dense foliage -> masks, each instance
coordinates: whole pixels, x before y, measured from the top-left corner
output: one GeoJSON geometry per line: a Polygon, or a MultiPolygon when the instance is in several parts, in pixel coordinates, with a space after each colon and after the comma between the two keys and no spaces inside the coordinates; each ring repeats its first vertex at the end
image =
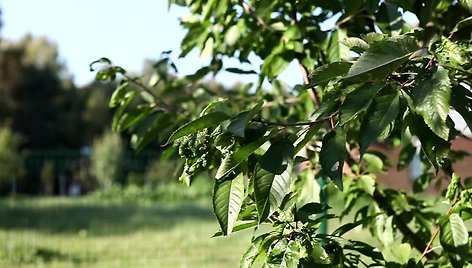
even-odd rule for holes
{"type": "Polygon", "coordinates": [[[451,150],[451,142],[462,136],[450,116],[453,109],[472,127],[472,46],[471,41],[472,3],[466,0],[402,1],[395,0],[271,1],[228,0],[220,1],[184,1],[170,0],[168,4],[188,7],[191,13],[180,20],[188,33],[182,41],[182,58],[195,48],[212,61],[193,75],[178,77],[176,68],[167,52],[155,65],[155,73],[151,79],[129,76],[124,69],[103,58],[91,65],[99,68],[96,79],[114,81],[118,75],[121,81],[111,98],[110,106],[115,109],[114,130],[132,132],[132,142],[138,150],[157,139],[169,145],[168,153],[177,152],[184,160],[181,180],[189,186],[196,175],[210,170],[214,176],[213,208],[222,230],[216,235],[229,235],[233,232],[268,224],[272,227],[268,233],[257,233],[241,261],[241,267],[249,267],[258,261],[269,267],[339,267],[380,266],[400,267],[433,266],[458,267],[472,265],[469,232],[465,222],[472,218],[471,185],[454,173],[453,164],[463,153],[451,150]],[[435,202],[400,190],[382,188],[376,182],[376,175],[392,168],[404,169],[417,154],[421,160],[423,174],[415,179],[414,191],[421,192],[430,185],[445,182],[449,185],[444,199],[450,206],[442,212],[435,202]],[[239,91],[212,91],[205,87],[190,91],[189,86],[200,85],[199,79],[224,71],[245,75],[259,75],[259,84],[245,86],[239,91]],[[342,194],[345,206],[339,211],[334,211],[318,197],[319,183],[322,191],[332,183],[324,184],[327,177],[342,194]],[[288,89],[277,77],[293,60],[298,62],[304,83],[288,89]],[[398,167],[391,167],[389,157],[371,147],[376,142],[402,147],[398,167]],[[259,68],[241,69],[227,65],[227,58],[235,58],[244,63],[259,58],[264,62],[259,68]],[[327,234],[321,227],[327,222],[350,214],[352,220],[327,234]],[[372,234],[363,241],[351,240],[346,234],[357,226],[372,234]],[[418,19],[419,25],[414,27],[403,20],[407,16],[418,19]],[[264,80],[270,82],[272,90],[262,89],[264,80]]]}

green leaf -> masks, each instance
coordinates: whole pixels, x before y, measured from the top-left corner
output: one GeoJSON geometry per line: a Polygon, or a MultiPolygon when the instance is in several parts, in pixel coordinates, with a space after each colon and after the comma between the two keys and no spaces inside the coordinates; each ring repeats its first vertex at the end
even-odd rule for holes
{"type": "Polygon", "coordinates": [[[314,135],[317,133],[321,126],[324,122],[319,122],[319,123],[309,126],[308,129],[309,130],[305,129],[300,130],[297,134],[297,138],[293,145],[295,145],[294,152],[296,154],[309,142],[310,142],[314,135]]]}
{"type": "Polygon", "coordinates": [[[417,177],[413,182],[413,193],[418,193],[423,191],[428,188],[431,182],[434,178],[435,176],[431,173],[425,173],[417,177]]]}
{"type": "Polygon", "coordinates": [[[462,86],[458,85],[452,89],[451,102],[452,107],[460,114],[466,123],[470,130],[471,128],[472,130],[472,113],[469,111],[472,111],[472,92],[462,86]]]}
{"type": "Polygon", "coordinates": [[[468,52],[460,46],[443,36],[442,36],[440,41],[435,42],[431,45],[430,49],[434,55],[441,65],[447,66],[451,66],[458,69],[463,69],[462,66],[467,64],[468,60],[467,57],[468,52]]]}
{"type": "Polygon", "coordinates": [[[243,255],[241,260],[240,263],[240,268],[250,268],[255,261],[260,252],[265,241],[266,243],[268,238],[273,240],[276,238],[267,233],[261,235],[254,239],[253,240],[250,246],[243,255]]]}
{"type": "Polygon", "coordinates": [[[426,125],[423,119],[418,116],[414,114],[408,114],[408,117],[406,118],[406,122],[411,132],[418,137],[421,143],[421,148],[427,158],[434,167],[438,169],[443,165],[444,159],[448,156],[450,149],[451,144],[443,139],[434,134],[430,128],[426,125]]]}
{"type": "Polygon", "coordinates": [[[399,11],[398,6],[385,2],[380,5],[378,12],[376,15],[377,20],[376,25],[381,29],[383,33],[387,33],[391,35],[396,32],[397,33],[403,28],[403,24],[402,13],[399,11]]]}
{"type": "Polygon", "coordinates": [[[385,260],[381,252],[376,248],[366,243],[360,241],[356,241],[350,240],[344,245],[344,249],[353,250],[357,251],[362,254],[370,258],[375,261],[381,260],[385,260]]]}
{"type": "Polygon", "coordinates": [[[448,253],[458,258],[458,261],[464,263],[467,259],[469,244],[468,246],[469,235],[463,221],[458,213],[453,213],[449,216],[442,216],[439,223],[440,227],[440,232],[439,236],[440,242],[444,250],[448,253]]]}
{"type": "Polygon", "coordinates": [[[289,140],[284,138],[276,141],[272,143],[268,150],[262,156],[259,161],[260,167],[264,169],[269,172],[279,175],[283,173],[287,168],[288,164],[293,160],[294,154],[294,148],[292,142],[289,140]]]}
{"type": "MultiPolygon", "coordinates": [[[[463,28],[468,26],[472,25],[472,16],[470,16],[465,19],[458,22],[452,31],[452,33],[454,33],[463,28]]],[[[469,2],[470,7],[469,8],[471,11],[472,13],[472,1],[468,0],[464,0],[468,2],[469,2]]]]}
{"type": "Polygon", "coordinates": [[[355,118],[360,114],[366,110],[370,104],[373,98],[381,88],[382,88],[386,85],[383,83],[368,83],[362,85],[348,95],[343,102],[340,108],[340,116],[339,123],[341,126],[345,124],[355,118]]]}
{"type": "Polygon", "coordinates": [[[410,258],[411,252],[411,245],[407,243],[401,243],[403,244],[393,246],[390,251],[401,264],[406,264],[410,258]]]}
{"type": "Polygon", "coordinates": [[[222,112],[211,112],[199,118],[184,125],[175,131],[169,138],[166,144],[168,144],[181,137],[186,136],[207,128],[215,125],[223,121],[230,119],[230,116],[222,112]]]}
{"type": "Polygon", "coordinates": [[[406,167],[408,166],[408,165],[412,160],[416,153],[416,147],[415,147],[410,143],[409,143],[401,149],[399,156],[399,159],[397,164],[397,168],[398,170],[402,170],[406,167]]]}
{"type": "Polygon", "coordinates": [[[348,47],[353,51],[358,53],[362,53],[363,52],[369,48],[369,45],[362,39],[355,37],[348,37],[341,42],[348,47]]]}
{"type": "Polygon", "coordinates": [[[345,79],[357,81],[373,81],[382,80],[391,73],[408,60],[408,59],[418,48],[414,38],[409,36],[399,36],[397,37],[393,37],[389,39],[380,41],[373,44],[367,49],[351,67],[345,79]]]}
{"type": "Polygon", "coordinates": [[[290,186],[291,182],[289,169],[283,173],[279,175],[274,174],[267,171],[263,169],[257,169],[255,174],[254,181],[254,191],[259,219],[260,224],[270,215],[272,211],[276,210],[282,202],[284,197],[290,190],[290,186]]]}
{"type": "Polygon", "coordinates": [[[350,51],[348,47],[343,43],[344,39],[348,37],[347,36],[346,30],[340,28],[333,32],[331,34],[328,45],[327,50],[327,57],[330,63],[341,61],[346,61],[350,59],[351,57],[350,51]]]}
{"type": "Polygon", "coordinates": [[[341,226],[340,226],[334,231],[332,233],[333,236],[342,236],[346,233],[357,227],[361,225],[366,225],[373,221],[376,217],[382,214],[383,213],[379,212],[368,216],[360,220],[353,222],[347,223],[341,226]]]}
{"type": "Polygon", "coordinates": [[[362,121],[359,140],[360,146],[360,151],[361,157],[365,152],[371,143],[375,141],[386,127],[397,117],[399,110],[399,97],[398,88],[391,86],[387,86],[378,93],[374,98],[371,104],[365,114],[362,121]]]}
{"type": "Polygon", "coordinates": [[[461,186],[461,177],[454,173],[453,172],[451,180],[447,188],[446,195],[445,193],[445,198],[451,202],[453,202],[460,192],[462,187],[461,186]]]}
{"type": "Polygon", "coordinates": [[[293,52],[289,51],[283,51],[285,52],[274,54],[272,54],[267,57],[262,65],[261,70],[263,74],[270,78],[273,78],[277,76],[287,68],[289,64],[293,59],[293,52]]]}
{"type": "Polygon", "coordinates": [[[256,74],[258,73],[253,70],[244,70],[237,68],[226,68],[225,70],[232,73],[241,74],[256,74]]]}
{"type": "Polygon", "coordinates": [[[244,146],[239,148],[235,153],[224,158],[222,163],[219,168],[216,175],[215,179],[219,180],[227,175],[231,172],[243,162],[247,160],[247,158],[263,145],[265,143],[279,131],[275,128],[265,136],[255,141],[244,146]]]}
{"type": "Polygon", "coordinates": [[[309,77],[310,83],[306,87],[311,88],[317,85],[324,84],[336,78],[347,74],[352,64],[353,63],[347,62],[332,62],[334,63],[325,64],[317,68],[310,73],[309,77]]]}
{"type": "Polygon", "coordinates": [[[328,133],[323,137],[322,146],[320,153],[320,161],[323,171],[335,184],[342,192],[343,187],[342,178],[343,167],[345,159],[346,151],[345,152],[346,139],[345,134],[341,128],[336,129],[328,133]]]}
{"type": "Polygon", "coordinates": [[[227,128],[229,132],[230,132],[237,136],[242,137],[244,138],[245,134],[246,127],[250,120],[256,116],[262,108],[263,102],[264,101],[260,101],[257,105],[252,108],[251,110],[240,113],[236,118],[231,121],[227,128]]]}
{"type": "Polygon", "coordinates": [[[304,205],[299,209],[296,211],[295,215],[295,219],[296,221],[300,221],[304,223],[311,221],[310,216],[323,213],[324,212],[326,212],[327,208],[327,207],[319,203],[315,202],[311,202],[304,205]]]}
{"type": "Polygon", "coordinates": [[[215,181],[214,189],[213,194],[213,209],[216,216],[220,225],[222,233],[226,236],[231,234],[241,208],[242,203],[244,198],[244,179],[243,174],[239,174],[236,178],[218,181],[215,181]]]}
{"type": "Polygon", "coordinates": [[[279,240],[272,250],[267,262],[267,268],[287,268],[298,267],[300,259],[300,246],[301,248],[300,242],[292,240],[282,239],[284,240],[279,240]]]}
{"type": "MultiPolygon", "coordinates": [[[[260,223],[256,220],[247,220],[243,221],[237,221],[234,226],[232,231],[233,233],[239,231],[246,230],[246,229],[254,227],[258,225],[260,223]]],[[[223,236],[223,232],[222,231],[218,231],[211,237],[216,237],[223,236]]]]}
{"type": "Polygon", "coordinates": [[[448,115],[450,107],[450,102],[451,88],[447,70],[440,66],[439,66],[435,72],[429,76],[423,77],[412,90],[412,96],[414,103],[416,112],[424,118],[425,122],[435,134],[445,140],[448,140],[449,133],[449,129],[445,122],[448,115]]]}
{"type": "Polygon", "coordinates": [[[109,107],[112,108],[116,107],[122,103],[124,99],[124,97],[129,90],[128,89],[129,83],[130,82],[126,81],[121,83],[120,84],[114,91],[110,99],[109,103],[109,107]]]}

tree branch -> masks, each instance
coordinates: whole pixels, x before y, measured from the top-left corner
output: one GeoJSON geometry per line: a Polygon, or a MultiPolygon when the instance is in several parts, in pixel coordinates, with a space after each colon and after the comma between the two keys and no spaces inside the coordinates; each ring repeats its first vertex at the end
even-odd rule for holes
{"type": "Polygon", "coordinates": [[[250,5],[249,3],[248,3],[244,0],[240,0],[240,4],[241,4],[246,14],[247,14],[253,17],[260,26],[269,31],[271,32],[275,31],[263,20],[263,18],[256,14],[256,13],[250,5]]]}
{"type": "Polygon", "coordinates": [[[323,122],[330,119],[338,113],[338,111],[337,111],[327,117],[319,119],[314,121],[302,122],[278,122],[266,121],[260,118],[254,118],[250,121],[260,123],[267,126],[278,126],[287,127],[306,126],[311,126],[318,123],[323,122]]]}
{"type": "MultiPolygon", "coordinates": [[[[398,216],[390,205],[391,202],[376,188],[373,195],[373,198],[382,210],[384,210],[388,216],[394,216],[393,218],[397,227],[408,240],[410,240],[413,245],[419,252],[423,252],[427,245],[427,242],[426,242],[409,228],[407,224],[398,216]]],[[[430,257],[436,259],[440,257],[434,252],[430,252],[429,255],[430,257]]]]}

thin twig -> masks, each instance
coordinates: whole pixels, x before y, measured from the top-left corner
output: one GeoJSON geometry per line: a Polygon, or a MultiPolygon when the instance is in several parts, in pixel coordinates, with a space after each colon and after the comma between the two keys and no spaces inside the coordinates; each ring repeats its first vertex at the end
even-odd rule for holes
{"type": "MultiPolygon", "coordinates": [[[[403,220],[399,215],[397,215],[391,206],[391,202],[377,189],[374,191],[373,198],[374,200],[382,210],[384,210],[388,216],[394,216],[394,218],[396,225],[400,231],[404,236],[406,238],[411,241],[413,246],[419,251],[423,250],[427,244],[423,239],[411,230],[407,224],[403,220]]],[[[430,256],[436,259],[440,257],[436,253],[432,252],[431,251],[430,256]]]]}
{"type": "Polygon", "coordinates": [[[337,111],[330,115],[330,116],[313,121],[303,122],[278,122],[266,121],[260,118],[255,118],[250,121],[260,123],[267,126],[278,126],[287,127],[306,126],[311,126],[318,123],[323,122],[330,119],[338,113],[338,111],[337,111]]]}
{"type": "Polygon", "coordinates": [[[241,4],[246,14],[250,15],[255,19],[257,23],[265,29],[271,32],[275,31],[265,22],[263,18],[256,14],[256,13],[251,6],[251,5],[244,0],[240,0],[240,4],[241,4]]]}
{"type": "Polygon", "coordinates": [[[178,113],[176,112],[178,112],[175,108],[159,99],[157,97],[151,90],[135,78],[134,79],[130,77],[125,74],[123,74],[123,77],[127,79],[127,81],[128,81],[139,87],[141,89],[147,93],[152,96],[153,99],[159,107],[168,112],[178,113]]]}
{"type": "MultiPolygon", "coordinates": [[[[428,254],[432,252],[432,250],[430,250],[430,248],[433,243],[433,242],[438,235],[440,231],[440,228],[439,225],[436,229],[435,233],[433,235],[426,246],[420,258],[420,261],[428,254]]],[[[452,212],[452,210],[455,205],[459,200],[459,194],[456,194],[455,198],[454,199],[446,213],[447,218],[452,212]]]]}

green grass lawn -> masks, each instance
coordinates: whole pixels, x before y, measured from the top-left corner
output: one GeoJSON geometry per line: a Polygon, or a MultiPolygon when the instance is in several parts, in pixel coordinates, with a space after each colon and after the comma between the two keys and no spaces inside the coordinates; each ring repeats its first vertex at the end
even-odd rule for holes
{"type": "Polygon", "coordinates": [[[210,238],[219,227],[212,213],[210,205],[200,202],[187,202],[147,205],[116,205],[101,203],[85,198],[28,198],[26,199],[0,199],[0,267],[236,267],[251,238],[251,231],[233,234],[230,238],[210,238]]]}

